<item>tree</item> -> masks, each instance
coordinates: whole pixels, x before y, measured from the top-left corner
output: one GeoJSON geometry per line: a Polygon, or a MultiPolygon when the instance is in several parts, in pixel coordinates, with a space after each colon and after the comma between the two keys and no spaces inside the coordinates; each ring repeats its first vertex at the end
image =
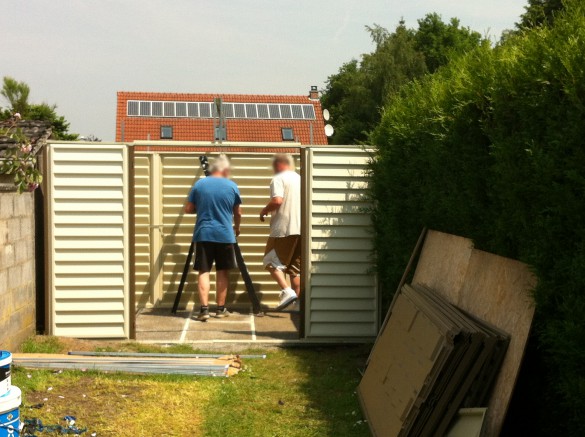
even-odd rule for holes
{"type": "Polygon", "coordinates": [[[525,8],[526,12],[522,15],[521,20],[516,26],[520,29],[527,29],[544,25],[551,25],[558,11],[562,11],[566,6],[566,2],[563,0],[529,0],[529,5],[525,8]]]}
{"type": "Polygon", "coordinates": [[[460,26],[459,20],[453,19],[448,23],[444,23],[438,14],[430,14],[420,21],[418,29],[408,29],[402,20],[392,33],[380,25],[366,26],[376,48],[370,53],[363,54],[359,60],[355,59],[343,65],[336,74],[329,76],[322,98],[323,107],[329,109],[332,115],[335,132],[331,143],[338,144],[362,143],[368,140],[369,133],[380,121],[382,108],[389,102],[404,85],[446,64],[451,57],[464,53],[481,44],[481,34],[460,26]]]}
{"type": "Polygon", "coordinates": [[[415,41],[417,50],[424,53],[426,65],[429,72],[435,72],[440,66],[445,65],[453,54],[459,54],[467,52],[475,48],[480,44],[482,39],[480,34],[467,27],[460,27],[460,21],[456,18],[451,18],[449,23],[443,22],[440,15],[436,13],[426,15],[425,18],[418,20],[418,29],[415,35],[415,41]]]}
{"type": "Polygon", "coordinates": [[[370,132],[380,120],[380,111],[389,96],[396,92],[403,84],[426,73],[424,58],[415,48],[412,30],[407,29],[402,21],[392,34],[379,25],[365,26],[377,48],[372,52],[361,56],[361,61],[353,60],[343,65],[338,72],[328,78],[322,101],[323,106],[329,109],[333,115],[336,132],[332,140],[333,144],[346,144],[364,142],[370,132]]]}
{"type": "Polygon", "coordinates": [[[76,140],[78,135],[69,132],[70,123],[62,116],[58,115],[56,111],[57,106],[45,103],[37,104],[30,104],[29,101],[30,88],[26,83],[17,81],[10,77],[4,77],[3,84],[0,94],[5,98],[10,106],[10,108],[0,112],[0,119],[7,119],[11,118],[13,114],[18,113],[24,119],[47,121],[51,123],[53,138],[63,140],[76,140]]]}
{"type": "Polygon", "coordinates": [[[9,76],[3,78],[3,85],[0,94],[8,101],[13,112],[22,114],[26,113],[29,105],[28,100],[30,92],[30,88],[25,82],[19,82],[9,76]]]}

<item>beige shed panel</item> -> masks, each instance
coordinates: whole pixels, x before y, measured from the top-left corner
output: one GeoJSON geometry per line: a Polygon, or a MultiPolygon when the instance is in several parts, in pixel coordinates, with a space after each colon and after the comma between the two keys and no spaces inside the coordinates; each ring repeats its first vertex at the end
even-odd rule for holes
{"type": "MultiPolygon", "coordinates": [[[[195,216],[183,214],[183,207],[190,189],[195,182],[203,176],[198,157],[205,153],[211,162],[219,153],[189,152],[182,153],[150,151],[146,152],[136,151],[136,251],[137,303],[140,308],[157,304],[166,307],[172,306],[178,287],[194,228],[195,216]]],[[[232,164],[233,181],[238,184],[243,200],[243,216],[239,244],[257,292],[264,306],[277,306],[279,289],[262,266],[265,243],[269,233],[269,224],[258,221],[259,212],[269,199],[269,185],[272,177],[271,164],[273,150],[264,153],[256,152],[226,153],[232,164]]],[[[248,308],[249,304],[244,284],[238,271],[233,271],[228,294],[228,305],[248,308]]],[[[180,305],[184,307],[191,302],[197,302],[197,275],[191,269],[180,305]]],[[[211,301],[215,300],[214,275],[212,271],[211,301]]]]}
{"type": "Polygon", "coordinates": [[[366,196],[368,184],[367,167],[369,156],[365,150],[357,147],[332,148],[328,147],[311,147],[303,150],[305,171],[304,176],[305,197],[304,230],[306,234],[304,256],[306,302],[305,333],[307,337],[365,337],[376,336],[378,329],[378,294],[372,262],[371,223],[366,196]]]}
{"type": "Polygon", "coordinates": [[[126,145],[116,144],[52,143],[47,146],[48,171],[46,175],[47,197],[47,229],[49,330],[51,335],[90,338],[129,338],[130,252],[129,242],[130,224],[128,197],[128,151],[126,145]]]}

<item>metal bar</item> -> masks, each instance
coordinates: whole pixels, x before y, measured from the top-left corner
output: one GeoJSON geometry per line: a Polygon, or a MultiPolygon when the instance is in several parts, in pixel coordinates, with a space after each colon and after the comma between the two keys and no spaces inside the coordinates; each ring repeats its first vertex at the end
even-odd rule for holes
{"type": "MultiPolygon", "coordinates": [[[[124,357],[167,358],[220,358],[234,356],[236,355],[231,354],[177,354],[153,353],[123,352],[97,352],[75,351],[69,351],[68,355],[76,356],[117,357],[124,357]]],[[[237,355],[237,357],[244,359],[266,359],[267,355],[264,354],[260,355],[237,355]]]]}
{"type": "Polygon", "coordinates": [[[237,242],[234,246],[237,264],[245,284],[247,293],[250,300],[252,304],[254,314],[262,314],[261,306],[260,302],[258,298],[250,275],[246,265],[240,248],[237,242]]]}
{"type": "Polygon", "coordinates": [[[190,266],[194,251],[195,246],[195,242],[192,241],[190,245],[187,257],[181,278],[180,284],[178,290],[173,306],[172,311],[173,314],[176,314],[178,309],[183,291],[189,271],[190,266]]]}

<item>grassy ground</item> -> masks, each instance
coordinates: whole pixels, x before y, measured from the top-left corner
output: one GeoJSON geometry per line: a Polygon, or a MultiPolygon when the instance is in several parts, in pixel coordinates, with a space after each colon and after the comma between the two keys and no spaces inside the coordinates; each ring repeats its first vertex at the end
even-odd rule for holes
{"type": "MultiPolygon", "coordinates": [[[[246,370],[230,379],[175,376],[146,376],[73,371],[58,372],[15,369],[13,383],[23,389],[25,406],[21,413],[28,418],[40,418],[46,423],[57,423],[65,415],[77,416],[79,425],[86,426],[99,437],[112,436],[232,436],[300,437],[323,436],[368,436],[367,424],[363,422],[355,391],[360,377],[358,370],[363,366],[369,347],[345,347],[341,348],[270,350],[266,360],[245,360],[246,370]],[[41,408],[25,408],[41,403],[41,408]]],[[[134,344],[97,344],[89,342],[74,344],[49,337],[37,337],[23,344],[23,352],[46,353],[62,353],[72,349],[188,353],[194,351],[188,345],[162,349],[157,347],[134,344]]]]}

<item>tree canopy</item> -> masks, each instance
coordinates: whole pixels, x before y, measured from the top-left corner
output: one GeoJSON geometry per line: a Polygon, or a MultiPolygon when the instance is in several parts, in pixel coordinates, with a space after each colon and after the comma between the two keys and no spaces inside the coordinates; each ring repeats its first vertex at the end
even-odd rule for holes
{"type": "Polygon", "coordinates": [[[517,25],[518,28],[523,29],[527,29],[543,25],[550,25],[554,20],[555,15],[561,10],[565,9],[565,0],[528,0],[528,6],[526,6],[526,12],[522,15],[521,20],[517,25]]]}
{"type": "Polygon", "coordinates": [[[8,103],[9,107],[0,112],[0,119],[5,119],[9,118],[15,113],[19,113],[23,119],[38,120],[47,121],[51,123],[53,138],[63,140],[76,140],[78,135],[69,132],[70,123],[62,116],[58,115],[56,111],[57,105],[50,105],[46,103],[32,104],[29,102],[30,88],[25,82],[20,82],[10,77],[4,77],[2,87],[0,93],[8,103]]]}
{"type": "Polygon", "coordinates": [[[332,139],[333,144],[347,144],[364,142],[368,137],[369,133],[380,121],[381,109],[399,90],[403,85],[428,73],[436,71],[439,67],[446,64],[451,57],[465,52],[478,46],[481,42],[480,34],[460,25],[459,20],[453,18],[446,24],[438,14],[429,14],[418,22],[418,29],[408,29],[402,20],[392,33],[380,25],[365,26],[375,46],[374,51],[362,55],[359,61],[354,59],[342,65],[338,72],[328,77],[322,100],[323,107],[330,110],[336,132],[332,139]]]}

